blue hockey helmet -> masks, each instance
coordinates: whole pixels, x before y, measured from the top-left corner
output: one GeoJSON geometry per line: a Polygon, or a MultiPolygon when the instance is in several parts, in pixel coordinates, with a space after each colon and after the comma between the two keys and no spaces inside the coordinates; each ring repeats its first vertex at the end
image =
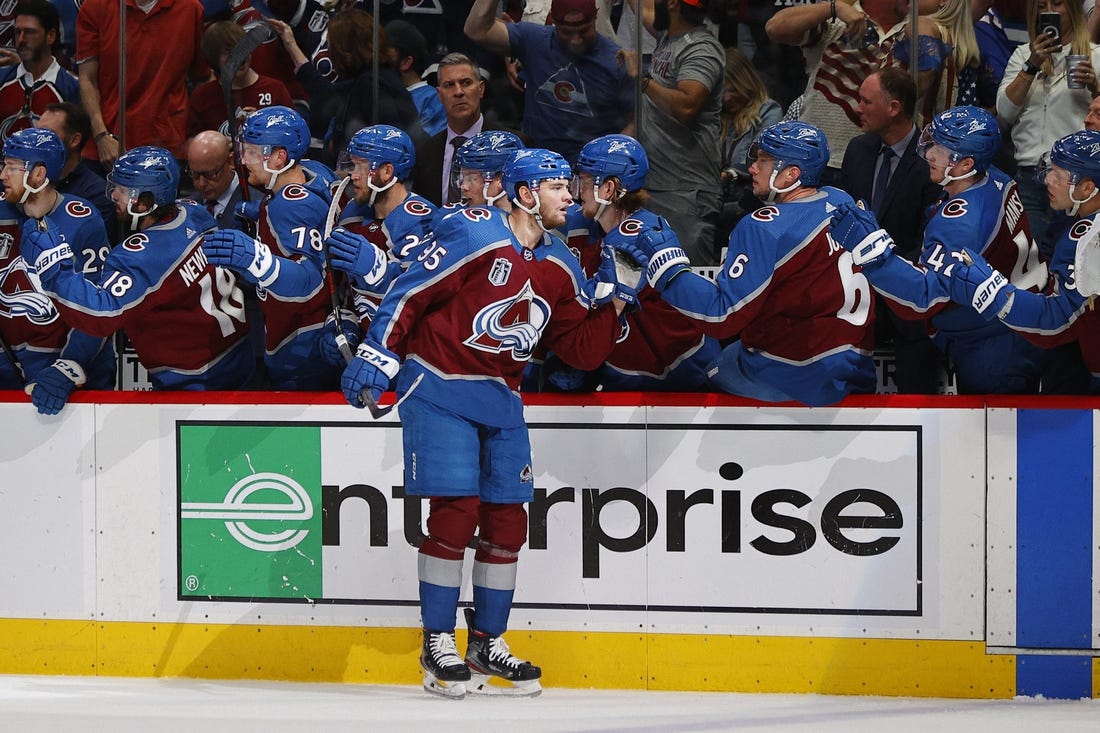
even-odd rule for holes
{"type": "Polygon", "coordinates": [[[649,168],[648,156],[639,142],[632,137],[620,134],[609,134],[597,138],[584,145],[577,158],[576,171],[590,175],[597,184],[612,177],[618,178],[623,187],[630,192],[644,187],[649,168]]]}
{"type": "Polygon", "coordinates": [[[294,110],[284,106],[272,106],[256,110],[247,117],[241,127],[237,137],[241,142],[263,146],[265,158],[277,146],[285,149],[290,160],[295,162],[304,157],[309,148],[311,137],[308,125],[301,115],[294,110]]]}
{"type": "Polygon", "coordinates": [[[974,170],[980,174],[987,170],[1001,145],[1002,135],[996,119],[984,109],[973,106],[957,106],[942,112],[923,128],[917,149],[923,158],[934,144],[938,144],[949,152],[952,164],[970,156],[974,162],[974,170]]]}
{"type": "Polygon", "coordinates": [[[61,175],[67,156],[65,145],[54,131],[44,128],[26,128],[13,133],[3,144],[3,157],[25,161],[28,172],[39,164],[44,166],[49,180],[57,180],[61,175]]]}
{"type": "Polygon", "coordinates": [[[368,160],[373,166],[388,163],[394,167],[394,176],[396,180],[406,181],[416,161],[414,145],[409,135],[399,128],[389,125],[379,124],[363,128],[356,132],[348,142],[346,151],[348,155],[368,160]]]}
{"type": "Polygon", "coordinates": [[[568,182],[572,177],[572,170],[568,162],[558,153],[543,148],[528,148],[514,152],[504,167],[502,184],[504,188],[510,195],[515,196],[519,185],[525,184],[531,188],[537,188],[542,181],[549,180],[563,179],[568,182]]]}
{"type": "Polygon", "coordinates": [[[1100,187],[1100,131],[1083,130],[1071,134],[1056,141],[1048,155],[1044,157],[1043,173],[1048,172],[1050,163],[1066,170],[1070,176],[1070,182],[1076,183],[1085,178],[1092,179],[1096,185],[1100,187]]]}
{"type": "Polygon", "coordinates": [[[507,162],[515,151],[524,149],[525,145],[516,134],[505,131],[483,131],[473,136],[462,145],[455,154],[459,168],[482,171],[486,175],[494,175],[503,171],[507,162]]]}
{"type": "Polygon", "coordinates": [[[797,121],[781,122],[764,129],[760,134],[749,155],[754,158],[757,151],[762,151],[775,158],[774,174],[789,166],[797,166],[801,172],[799,179],[804,186],[817,186],[830,158],[829,144],[824,134],[818,127],[797,121]]]}
{"type": "Polygon", "coordinates": [[[143,193],[150,193],[156,207],[173,203],[176,199],[180,176],[178,164],[170,152],[162,148],[151,146],[141,146],[125,152],[118,157],[112,169],[107,176],[107,181],[114,186],[127,187],[131,193],[131,199],[135,200],[143,193]]]}

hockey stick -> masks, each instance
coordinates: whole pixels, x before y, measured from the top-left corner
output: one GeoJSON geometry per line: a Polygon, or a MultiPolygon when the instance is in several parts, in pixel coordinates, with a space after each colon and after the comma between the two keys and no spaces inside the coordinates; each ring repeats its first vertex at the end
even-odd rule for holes
{"type": "Polygon", "coordinates": [[[380,407],[375,400],[368,389],[364,389],[360,395],[360,401],[367,407],[371,414],[373,419],[378,419],[387,415],[405,401],[416,389],[425,375],[421,373],[415,379],[406,392],[391,405],[380,407]]]}
{"type": "MultiPolygon", "coordinates": [[[[219,71],[219,80],[221,85],[231,139],[235,147],[239,127],[232,98],[232,86],[236,73],[258,47],[273,37],[273,31],[266,22],[257,22],[245,32],[244,37],[231,49],[219,71]]],[[[234,166],[240,182],[243,201],[249,202],[248,177],[238,156],[234,154],[234,166]]]]}
{"type": "MultiPolygon", "coordinates": [[[[328,255],[327,245],[325,245],[326,271],[326,279],[332,305],[332,311],[335,322],[336,330],[335,342],[346,362],[350,362],[353,357],[350,346],[341,326],[341,310],[336,288],[332,265],[328,255]]],[[[326,243],[334,228],[340,211],[340,200],[351,179],[350,175],[343,178],[333,192],[326,219],[322,240],[326,243]]]]}
{"type": "Polygon", "coordinates": [[[12,347],[2,333],[0,333],[0,348],[12,364],[24,387],[26,386],[26,374],[24,369],[17,357],[12,347]]]}

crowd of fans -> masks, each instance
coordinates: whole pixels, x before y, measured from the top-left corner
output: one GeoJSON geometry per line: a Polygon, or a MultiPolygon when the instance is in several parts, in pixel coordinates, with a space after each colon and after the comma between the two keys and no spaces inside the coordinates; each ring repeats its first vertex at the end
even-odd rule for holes
{"type": "MultiPolygon", "coordinates": [[[[560,152],[576,173],[575,214],[557,231],[596,279],[603,238],[631,215],[675,234],[677,247],[695,268],[717,268],[730,279],[766,211],[805,189],[837,187],[871,211],[902,261],[928,271],[926,224],[961,190],[958,172],[1012,190],[1024,209],[1015,234],[1025,270],[1057,260],[1055,245],[1080,214],[1051,206],[1042,158],[1067,135],[1100,127],[1099,29],[1091,0],[919,0],[918,27],[911,28],[910,0],[829,0],[779,3],[726,0],[461,0],[384,3],[377,19],[369,2],[298,0],[129,0],[122,25],[117,0],[19,0],[0,24],[0,140],[5,146],[4,202],[0,206],[0,389],[34,385],[36,371],[87,361],[88,374],[68,375],[53,392],[104,382],[89,371],[112,347],[105,337],[121,327],[133,343],[147,341],[157,319],[126,322],[119,304],[110,326],[89,325],[85,306],[34,301],[34,263],[20,262],[20,239],[78,201],[103,224],[104,240],[72,255],[83,279],[99,288],[113,249],[146,246],[149,226],[184,210],[190,226],[217,227],[216,246],[180,249],[236,276],[229,284],[213,274],[200,307],[233,317],[219,322],[238,359],[244,332],[255,363],[224,383],[163,377],[164,361],[148,363],[160,388],[337,389],[341,351],[361,336],[337,315],[346,307],[349,321],[367,324],[390,279],[364,280],[353,260],[335,266],[328,254],[334,225],[356,231],[400,262],[429,238],[433,226],[453,207],[513,198],[462,164],[464,146],[491,131],[507,132],[517,145],[560,152]],[[610,187],[605,201],[593,163],[582,159],[586,144],[617,134],[640,149],[646,174],[610,187]],[[195,210],[131,186],[128,201],[115,162],[147,147],[165,152],[166,179],[195,210]],[[763,131],[795,122],[821,136],[824,159],[786,160],[772,150],[770,180],[760,181],[759,144],[763,131]],[[967,157],[940,139],[921,145],[922,129],[961,108],[969,124],[993,119],[997,142],[967,157]],[[41,182],[21,131],[38,128],[55,132],[60,151],[41,182]],[[391,151],[354,176],[355,140],[366,129],[371,144],[391,151]],[[241,262],[241,247],[258,260],[267,248],[274,271],[241,262]],[[937,143],[956,156],[944,166],[927,157],[937,143]],[[283,142],[255,130],[261,122],[289,131],[283,142]],[[783,188],[782,165],[797,166],[801,174],[783,188]],[[307,332],[318,341],[280,359],[307,332]],[[1019,28],[1027,42],[1012,42],[1005,24],[1019,28]],[[21,318],[49,329],[14,327],[21,318]],[[340,199],[342,175],[355,179],[340,199]]],[[[642,338],[664,358],[580,375],[548,353],[535,354],[542,371],[524,381],[524,389],[734,389],[707,379],[706,362],[754,329],[740,303],[701,319],[738,324],[717,332],[683,320],[690,307],[655,285],[639,297],[641,312],[625,316],[623,341],[642,338]],[[686,360],[696,365],[689,380],[670,378],[686,360]],[[679,339],[699,352],[665,347],[679,339]]],[[[944,341],[945,327],[926,312],[900,315],[888,287],[871,277],[876,294],[858,346],[894,347],[899,392],[937,393],[944,368],[957,369],[963,356],[944,341]]],[[[1073,339],[1027,351],[1027,380],[969,380],[959,391],[1094,393],[1098,376],[1073,339]]],[[[756,301],[757,320],[797,332],[805,325],[756,301]]],[[[1057,283],[1022,281],[1006,270],[1013,286],[1036,293],[1057,283]]],[[[972,239],[942,244],[989,253],[972,239]]],[[[786,127],[777,150],[803,127],[786,127]]]]}

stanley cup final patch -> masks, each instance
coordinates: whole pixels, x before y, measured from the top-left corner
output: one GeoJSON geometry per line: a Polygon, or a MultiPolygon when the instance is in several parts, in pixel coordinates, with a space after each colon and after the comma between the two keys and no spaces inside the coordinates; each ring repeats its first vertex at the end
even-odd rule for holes
{"type": "Polygon", "coordinates": [[[511,262],[505,258],[497,258],[494,262],[490,270],[488,277],[489,281],[495,286],[501,286],[507,283],[512,267],[511,262]]]}

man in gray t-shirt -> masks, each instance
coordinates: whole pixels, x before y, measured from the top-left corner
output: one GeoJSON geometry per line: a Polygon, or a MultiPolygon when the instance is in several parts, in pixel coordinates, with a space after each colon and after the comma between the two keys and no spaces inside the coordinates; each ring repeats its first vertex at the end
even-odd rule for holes
{"type": "MultiPolygon", "coordinates": [[[[714,241],[719,209],[720,181],[719,129],[725,55],[724,49],[717,39],[703,24],[706,17],[708,0],[654,0],[652,9],[643,1],[642,16],[644,25],[658,40],[649,71],[644,76],[642,83],[643,96],[640,117],[640,137],[649,157],[650,169],[645,185],[651,196],[646,208],[667,218],[694,266],[718,264],[720,247],[714,241]]],[[[636,59],[626,53],[631,74],[636,73],[636,59]]]]}

